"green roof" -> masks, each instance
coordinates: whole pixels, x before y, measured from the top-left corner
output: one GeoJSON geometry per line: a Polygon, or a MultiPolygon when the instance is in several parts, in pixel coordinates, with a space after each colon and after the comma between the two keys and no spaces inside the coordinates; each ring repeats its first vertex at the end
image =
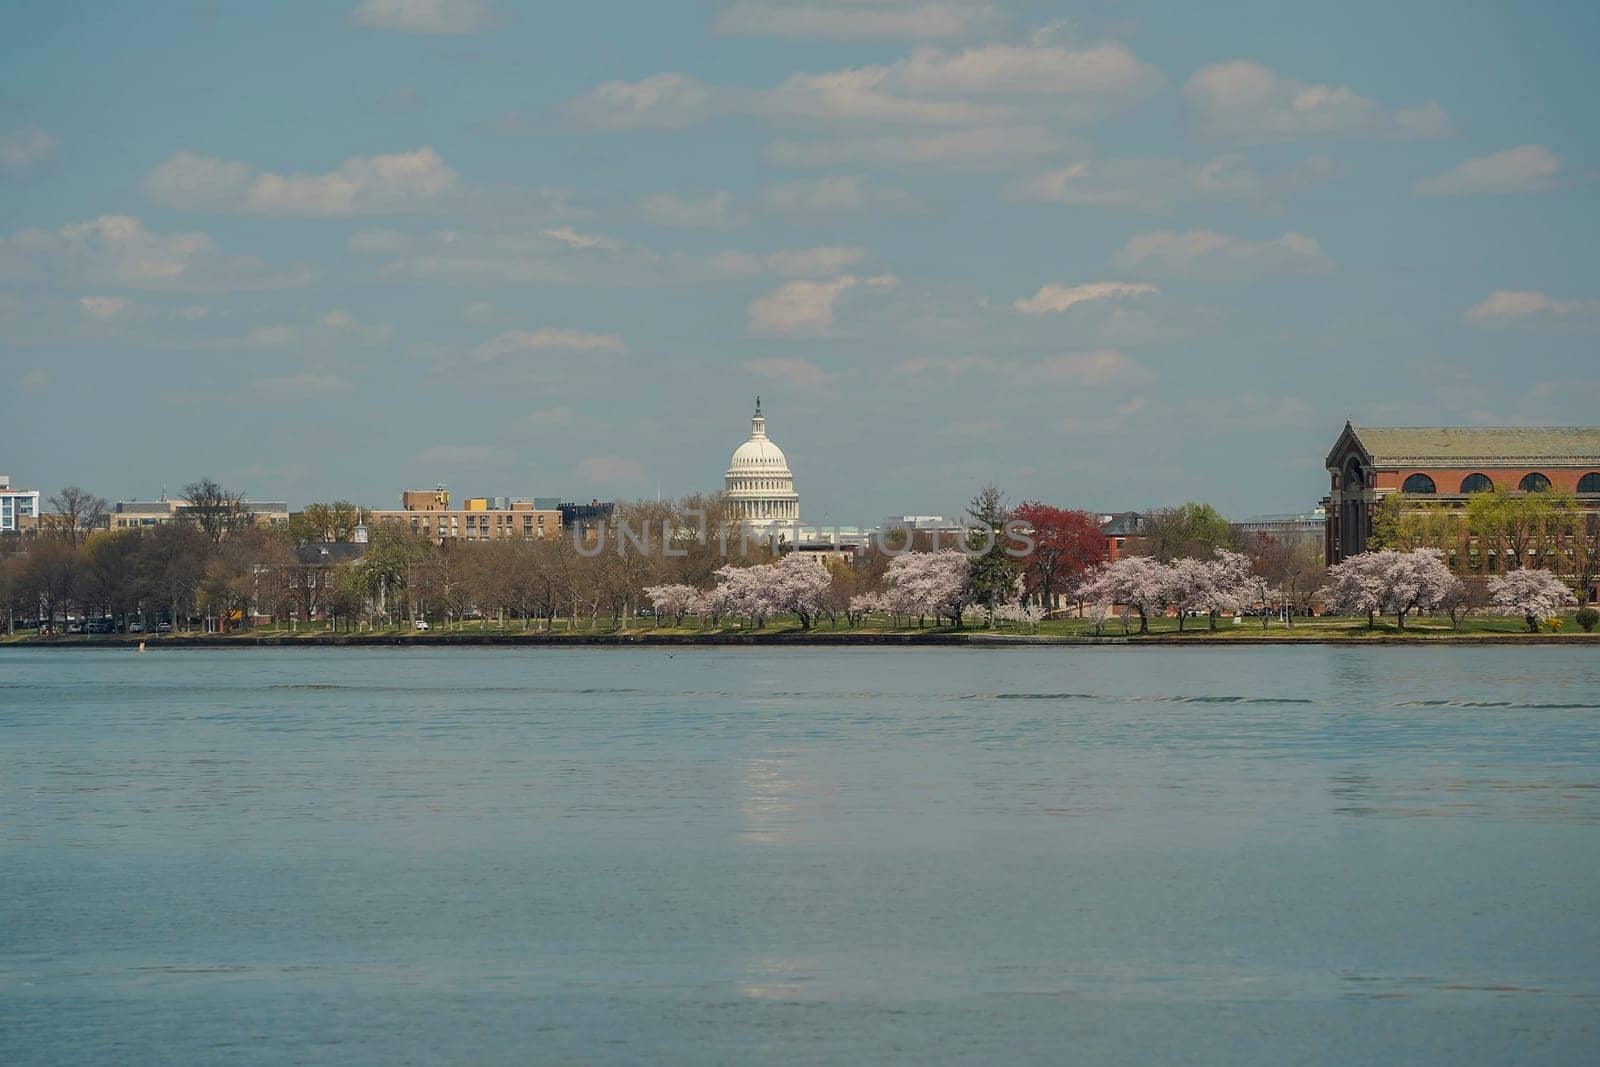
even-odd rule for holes
{"type": "Polygon", "coordinates": [[[1554,465],[1600,467],[1600,426],[1574,427],[1548,426],[1516,426],[1508,427],[1351,427],[1355,437],[1377,466],[1455,466],[1472,463],[1518,466],[1554,465]]]}

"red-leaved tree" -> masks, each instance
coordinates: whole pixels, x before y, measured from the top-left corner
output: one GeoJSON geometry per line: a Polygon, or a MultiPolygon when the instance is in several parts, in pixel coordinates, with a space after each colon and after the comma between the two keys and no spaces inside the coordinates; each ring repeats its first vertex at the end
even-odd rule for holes
{"type": "Polygon", "coordinates": [[[1035,501],[1020,504],[1013,516],[1031,528],[1034,548],[1024,561],[1024,579],[1026,591],[1031,595],[1038,595],[1046,607],[1052,606],[1054,595],[1068,593],[1074,582],[1090,568],[1103,562],[1105,540],[1096,516],[1081,510],[1059,508],[1035,501]]]}

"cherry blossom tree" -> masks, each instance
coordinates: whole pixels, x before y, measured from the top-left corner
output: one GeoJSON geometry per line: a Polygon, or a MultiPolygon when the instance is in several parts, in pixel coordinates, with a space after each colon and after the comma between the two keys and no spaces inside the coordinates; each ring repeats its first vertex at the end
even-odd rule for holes
{"type": "Polygon", "coordinates": [[[1208,561],[1191,558],[1178,558],[1166,565],[1163,576],[1165,583],[1163,593],[1164,603],[1176,610],[1178,631],[1183,632],[1185,628],[1185,619],[1189,612],[1210,601],[1214,593],[1214,575],[1208,561]]]}
{"type": "Polygon", "coordinates": [[[694,587],[683,584],[665,584],[645,587],[643,591],[645,595],[651,602],[658,621],[665,616],[673,617],[675,625],[681,625],[686,615],[697,613],[701,607],[702,595],[694,587]]]}
{"type": "Polygon", "coordinates": [[[1046,615],[1046,610],[1039,605],[1031,602],[1012,602],[999,604],[991,613],[992,622],[1004,622],[1022,625],[1031,633],[1036,631],[1038,623],[1046,615]]]}
{"type": "Polygon", "coordinates": [[[749,568],[764,585],[767,600],[774,612],[788,612],[797,616],[803,628],[810,629],[817,615],[825,608],[833,577],[819,558],[793,551],[776,563],[749,568]]]}
{"type": "MultiPolygon", "coordinates": [[[[1082,599],[1091,603],[1101,602],[1123,605],[1139,615],[1139,633],[1148,634],[1148,614],[1164,609],[1170,584],[1166,566],[1151,557],[1132,556],[1122,558],[1097,570],[1079,593],[1082,599]]],[[[1124,632],[1127,632],[1127,618],[1124,614],[1124,632]]]]}
{"type": "Polygon", "coordinates": [[[1537,632],[1540,620],[1556,615],[1564,607],[1576,600],[1566,584],[1546,569],[1522,568],[1491,580],[1488,585],[1489,600],[1492,607],[1502,614],[1523,616],[1530,632],[1537,632]]]}
{"type": "Polygon", "coordinates": [[[1408,614],[1438,607],[1454,594],[1454,580],[1439,549],[1420,548],[1407,552],[1384,550],[1354,556],[1329,569],[1328,584],[1323,591],[1323,598],[1331,610],[1345,614],[1366,614],[1372,627],[1377,613],[1395,614],[1398,628],[1403,629],[1408,614]]]}
{"type": "Polygon", "coordinates": [[[850,598],[846,610],[847,619],[851,626],[860,626],[867,616],[883,609],[881,593],[873,592],[868,592],[854,595],[850,598]]]}
{"type": "Polygon", "coordinates": [[[920,623],[930,614],[937,620],[948,617],[955,626],[960,626],[963,613],[969,602],[969,561],[963,553],[952,549],[938,552],[913,552],[896,557],[890,562],[886,574],[888,587],[883,596],[883,606],[894,614],[917,617],[920,623]]]}
{"type": "Polygon", "coordinates": [[[1252,570],[1252,561],[1248,555],[1223,548],[1215,549],[1212,559],[1203,562],[1205,580],[1194,600],[1196,606],[1207,612],[1209,628],[1214,631],[1219,613],[1234,613],[1254,597],[1256,587],[1252,570]]]}

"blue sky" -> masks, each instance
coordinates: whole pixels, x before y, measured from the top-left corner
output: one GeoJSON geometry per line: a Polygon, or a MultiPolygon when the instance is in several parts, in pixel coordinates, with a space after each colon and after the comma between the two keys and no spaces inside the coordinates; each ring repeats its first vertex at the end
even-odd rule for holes
{"type": "Polygon", "coordinates": [[[525,5],[484,0],[350,0],[344,3],[4,4],[0,18],[0,470],[47,492],[75,482],[111,498],[147,497],[207,474],[259,498],[392,503],[400,488],[446,482],[456,493],[625,497],[715,489],[759,392],[811,519],[873,521],[885,514],[952,510],[988,479],[1020,497],[1109,510],[1207,498],[1232,515],[1305,509],[1322,493],[1321,459],[1346,417],[1374,424],[1593,422],[1600,399],[1600,222],[1592,57],[1600,43],[1600,11],[1590,4],[1006,3],[1001,0],[823,0],[525,5]]]}

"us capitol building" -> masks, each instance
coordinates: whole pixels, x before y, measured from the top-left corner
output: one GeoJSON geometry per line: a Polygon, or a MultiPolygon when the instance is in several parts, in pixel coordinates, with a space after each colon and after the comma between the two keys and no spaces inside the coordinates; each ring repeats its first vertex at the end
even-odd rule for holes
{"type": "Polygon", "coordinates": [[[749,438],[734,451],[725,478],[724,497],[732,507],[734,516],[750,527],[769,527],[776,524],[791,525],[799,522],[799,502],[792,475],[783,451],[768,437],[759,397],[757,397],[749,438]]]}

